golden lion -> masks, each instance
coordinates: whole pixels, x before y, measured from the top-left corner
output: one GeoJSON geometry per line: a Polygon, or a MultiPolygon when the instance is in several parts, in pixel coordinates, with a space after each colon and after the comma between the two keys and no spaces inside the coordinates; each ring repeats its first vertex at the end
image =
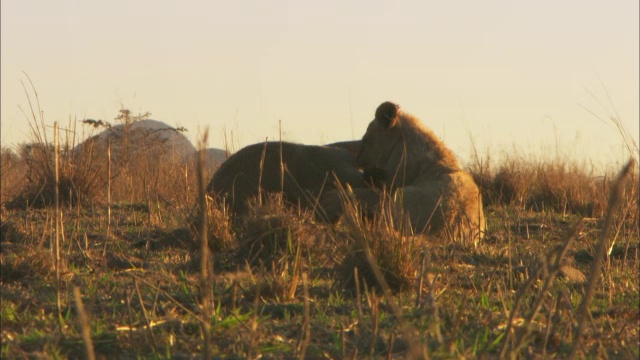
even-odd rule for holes
{"type": "Polygon", "coordinates": [[[295,205],[311,209],[325,189],[335,189],[335,178],[343,185],[348,184],[354,187],[365,187],[362,173],[358,169],[355,154],[340,147],[303,145],[285,142],[266,142],[250,145],[240,150],[227,159],[214,174],[207,187],[207,193],[225,200],[235,217],[240,217],[247,213],[249,200],[261,194],[263,201],[268,193],[282,192],[284,200],[291,205],[295,205]]]}
{"type": "MultiPolygon", "coordinates": [[[[414,232],[418,233],[445,234],[457,239],[467,239],[476,242],[483,237],[486,227],[480,192],[472,177],[460,168],[455,156],[432,132],[423,126],[417,118],[403,111],[395,103],[385,102],[377,108],[374,119],[370,124],[361,142],[361,148],[357,158],[358,164],[365,169],[365,173],[375,174],[374,179],[382,186],[393,192],[394,198],[398,198],[414,232]]],[[[369,211],[376,208],[380,200],[380,192],[370,188],[353,189],[356,198],[369,211]]],[[[326,193],[321,203],[331,220],[337,220],[343,211],[337,192],[326,193]]]]}

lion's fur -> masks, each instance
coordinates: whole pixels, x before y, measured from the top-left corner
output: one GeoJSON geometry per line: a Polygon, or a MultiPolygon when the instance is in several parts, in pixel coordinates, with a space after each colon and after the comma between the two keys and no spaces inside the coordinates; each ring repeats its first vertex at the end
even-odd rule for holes
{"type": "Polygon", "coordinates": [[[346,141],[336,142],[325,145],[325,146],[334,147],[340,148],[346,150],[355,155],[356,155],[360,152],[361,146],[361,140],[352,140],[350,141],[346,141]]]}
{"type": "Polygon", "coordinates": [[[248,201],[262,193],[263,199],[267,193],[282,192],[284,200],[288,203],[306,208],[313,207],[317,199],[325,189],[334,189],[335,177],[342,183],[357,187],[365,187],[362,174],[358,169],[355,154],[339,147],[303,145],[285,142],[267,142],[250,145],[240,150],[227,159],[214,174],[207,187],[208,193],[226,201],[233,213],[238,217],[244,215],[248,209],[248,201]]]}
{"type": "MultiPolygon", "coordinates": [[[[480,192],[471,175],[461,169],[455,156],[433,132],[423,126],[417,118],[399,109],[395,104],[387,102],[378,106],[375,119],[370,123],[362,140],[361,149],[357,159],[360,166],[367,168],[381,169],[385,175],[384,186],[393,191],[396,199],[401,199],[404,211],[408,214],[414,232],[446,233],[456,238],[469,238],[475,241],[481,238],[486,228],[480,192]]],[[[370,207],[379,201],[379,196],[374,196],[371,189],[355,189],[356,197],[370,207]]],[[[328,200],[322,204],[336,209],[328,200]]]]}

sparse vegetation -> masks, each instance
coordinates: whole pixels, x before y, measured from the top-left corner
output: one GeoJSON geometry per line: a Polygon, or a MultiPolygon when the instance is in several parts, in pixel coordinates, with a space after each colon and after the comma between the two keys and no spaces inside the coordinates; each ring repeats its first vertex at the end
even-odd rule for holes
{"type": "Polygon", "coordinates": [[[611,174],[597,174],[585,164],[579,164],[574,161],[559,158],[549,159],[529,159],[516,156],[505,157],[499,164],[494,164],[489,161],[481,161],[477,159],[470,166],[470,170],[475,180],[481,187],[486,205],[515,206],[540,212],[549,210],[561,213],[575,213],[586,217],[601,216],[606,209],[606,197],[602,196],[611,186],[611,174]]]}
{"type": "Polygon", "coordinates": [[[582,323],[581,341],[576,351],[583,356],[637,358],[639,354],[639,228],[637,165],[628,175],[611,210],[606,209],[615,174],[599,174],[567,161],[534,162],[513,158],[497,165],[480,160],[469,169],[482,189],[489,232],[476,247],[443,238],[414,237],[407,231],[393,229],[401,214],[386,203],[376,219],[365,220],[347,199],[345,217],[336,225],[317,224],[311,215],[284,206],[277,196],[251,206],[249,216],[233,226],[223,205],[208,201],[208,242],[212,251],[211,308],[203,313],[203,297],[197,231],[193,216],[198,195],[190,166],[168,161],[157,167],[133,155],[127,165],[114,165],[113,173],[127,174],[113,178],[92,177],[95,170],[80,170],[70,142],[62,145],[61,168],[77,190],[82,180],[91,185],[89,192],[77,191],[77,200],[66,203],[60,217],[61,265],[60,272],[61,316],[57,313],[53,247],[55,215],[46,201],[36,208],[33,196],[19,206],[8,206],[22,195],[23,185],[41,188],[37,179],[51,179],[45,170],[32,176],[33,182],[22,184],[22,176],[40,166],[52,166],[44,138],[37,147],[38,161],[4,148],[2,152],[1,301],[1,357],[84,357],[87,351],[118,358],[177,358],[203,354],[203,324],[210,330],[209,352],[221,358],[340,358],[429,356],[435,358],[568,356],[576,342],[576,328],[582,323]],[[611,215],[610,232],[605,236],[607,253],[594,287],[587,289],[606,214],[611,215]],[[104,189],[110,179],[116,195],[108,205],[104,189]],[[588,291],[593,291],[586,315],[578,311],[588,291]],[[385,286],[381,286],[374,269],[383,275],[385,286]],[[129,187],[120,198],[118,186],[129,187]]]}

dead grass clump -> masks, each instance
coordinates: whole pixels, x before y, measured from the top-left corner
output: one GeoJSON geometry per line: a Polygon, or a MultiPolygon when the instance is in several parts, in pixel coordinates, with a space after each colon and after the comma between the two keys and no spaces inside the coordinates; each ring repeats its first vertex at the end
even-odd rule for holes
{"type": "MultiPolygon", "coordinates": [[[[45,175],[29,183],[24,191],[7,203],[7,209],[17,209],[26,207],[43,208],[53,206],[55,197],[55,180],[45,175]]],[[[59,187],[60,195],[59,199],[61,205],[73,205],[77,204],[80,196],[74,185],[73,180],[67,177],[61,177],[59,181],[59,187]]]]}
{"type": "Polygon", "coordinates": [[[22,243],[26,237],[24,230],[20,226],[19,224],[9,219],[3,219],[0,223],[0,237],[2,243],[22,243]]]}
{"type": "Polygon", "coordinates": [[[282,194],[271,193],[261,205],[258,197],[249,201],[249,212],[241,221],[238,255],[257,271],[250,292],[254,298],[271,299],[278,302],[294,300],[296,291],[301,278],[304,261],[303,253],[308,253],[315,238],[318,228],[313,222],[311,213],[305,212],[297,213],[293,208],[286,206],[283,202],[282,194]]]}
{"type": "Polygon", "coordinates": [[[532,169],[526,164],[517,161],[507,160],[497,171],[489,188],[491,191],[487,194],[494,204],[512,204],[523,205],[527,196],[531,179],[532,169]]]}
{"type": "Polygon", "coordinates": [[[283,257],[276,263],[272,264],[270,271],[262,268],[254,278],[254,281],[248,289],[248,298],[259,298],[265,300],[274,300],[277,302],[285,302],[293,300],[296,294],[297,286],[301,278],[301,258],[299,254],[292,260],[283,257]]]}
{"type": "Polygon", "coordinates": [[[525,206],[528,196],[530,195],[531,187],[534,181],[535,167],[531,162],[522,158],[518,158],[508,157],[500,161],[499,166],[495,166],[488,154],[486,158],[482,159],[475,155],[473,161],[468,165],[468,170],[481,190],[484,206],[510,205],[521,206],[525,206]]]}
{"type": "MultiPolygon", "coordinates": [[[[208,196],[207,197],[207,237],[209,247],[214,253],[223,250],[230,250],[235,244],[235,235],[231,225],[230,215],[228,211],[228,206],[224,203],[219,202],[208,196]]],[[[195,214],[189,224],[189,228],[193,236],[194,241],[198,244],[200,237],[199,230],[201,227],[199,215],[195,214]]]]}
{"type": "Polygon", "coordinates": [[[422,238],[408,233],[410,226],[395,226],[399,219],[405,218],[400,207],[393,206],[394,202],[390,196],[382,196],[381,209],[373,219],[366,219],[352,198],[345,200],[345,213],[343,217],[345,226],[345,232],[337,235],[335,240],[339,251],[345,255],[338,269],[339,281],[350,287],[355,284],[354,274],[356,267],[359,280],[371,287],[383,287],[376,274],[378,270],[391,290],[396,291],[405,290],[414,284],[419,267],[420,260],[417,255],[422,238]]]}
{"type": "MultiPolygon", "coordinates": [[[[12,244],[4,243],[2,254],[0,255],[1,279],[3,282],[12,281],[40,279],[50,279],[55,277],[55,263],[54,258],[51,252],[41,247],[32,248],[21,244],[12,244]]],[[[61,262],[60,272],[63,273],[67,271],[65,263],[61,262]]]]}
{"type": "Polygon", "coordinates": [[[593,175],[593,169],[589,171],[586,165],[576,162],[568,161],[561,158],[542,160],[517,157],[507,157],[494,167],[488,160],[475,160],[469,167],[470,172],[481,189],[485,206],[518,206],[537,211],[544,211],[551,210],[566,213],[574,213],[590,217],[601,214],[605,210],[608,184],[600,178],[593,175]]]}
{"type": "MultiPolygon", "coordinates": [[[[53,206],[55,197],[55,158],[53,145],[45,142],[41,137],[37,136],[38,142],[30,144],[21,144],[20,149],[20,161],[25,168],[25,176],[20,182],[21,191],[7,203],[7,209],[15,209],[27,207],[41,208],[53,206]]],[[[84,162],[77,158],[71,149],[71,144],[67,142],[61,146],[59,158],[59,200],[61,205],[75,205],[81,202],[88,202],[96,198],[99,191],[103,186],[104,180],[100,179],[96,168],[89,162],[84,162]]]]}
{"type": "Polygon", "coordinates": [[[251,266],[264,265],[268,270],[283,259],[291,259],[296,256],[301,247],[307,249],[314,237],[315,227],[312,222],[312,216],[306,212],[297,213],[291,208],[284,205],[281,194],[270,194],[265,202],[261,204],[255,200],[250,201],[249,212],[242,220],[239,237],[239,255],[245,259],[251,266]]]}
{"type": "Polygon", "coordinates": [[[527,200],[527,205],[533,209],[539,211],[549,208],[561,212],[571,212],[580,214],[584,216],[593,216],[594,211],[603,211],[606,204],[606,196],[600,188],[597,179],[577,164],[558,161],[552,161],[538,164],[534,175],[535,182],[530,185],[531,193],[527,200]]]}
{"type": "Polygon", "coordinates": [[[7,200],[15,197],[19,191],[25,175],[26,169],[18,154],[13,149],[5,147],[0,148],[0,182],[1,180],[0,189],[0,204],[5,204],[7,200]]]}

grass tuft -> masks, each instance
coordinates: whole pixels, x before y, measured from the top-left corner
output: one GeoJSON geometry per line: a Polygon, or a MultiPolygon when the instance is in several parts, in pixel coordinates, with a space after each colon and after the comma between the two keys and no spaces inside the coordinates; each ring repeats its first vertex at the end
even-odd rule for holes
{"type": "MultiPolygon", "coordinates": [[[[2,281],[17,281],[28,282],[37,279],[51,279],[55,277],[55,265],[53,256],[51,252],[42,248],[35,248],[29,249],[19,244],[11,244],[3,243],[3,254],[0,256],[1,276],[2,281]]],[[[60,272],[64,273],[68,271],[65,262],[60,262],[60,272]]]]}
{"type": "MultiPolygon", "coordinates": [[[[230,250],[236,246],[235,235],[231,222],[227,204],[218,202],[205,194],[207,197],[207,208],[206,212],[207,222],[207,232],[208,246],[214,253],[225,250],[230,250]]],[[[194,214],[189,222],[189,226],[195,242],[199,244],[201,226],[199,217],[194,214]]]]}
{"type": "MultiPolygon", "coordinates": [[[[21,185],[21,190],[7,202],[6,207],[10,209],[23,209],[27,207],[42,208],[54,206],[55,200],[55,173],[54,150],[50,143],[34,143],[21,145],[20,156],[25,181],[21,185]]],[[[97,169],[88,162],[84,162],[70,150],[71,144],[63,144],[60,155],[59,200],[61,206],[74,206],[81,202],[88,203],[96,199],[104,183],[98,176],[97,169]]]]}
{"type": "Polygon", "coordinates": [[[547,160],[535,159],[528,159],[517,155],[505,157],[497,166],[491,162],[490,158],[482,159],[475,159],[469,166],[469,171],[481,189],[485,206],[514,206],[536,211],[552,211],[567,214],[575,214],[587,217],[602,216],[606,209],[608,192],[610,187],[611,177],[596,176],[593,168],[589,169],[587,165],[559,158],[547,160]]]}
{"type": "Polygon", "coordinates": [[[263,265],[266,269],[270,269],[283,258],[290,259],[294,258],[300,247],[307,249],[314,239],[314,227],[311,215],[305,212],[297,213],[290,207],[284,205],[281,194],[269,194],[266,202],[261,204],[256,200],[251,204],[249,213],[243,219],[239,231],[239,256],[253,266],[263,265]]]}
{"type": "Polygon", "coordinates": [[[388,195],[383,195],[378,215],[371,219],[366,218],[359,207],[348,194],[344,193],[345,210],[344,221],[344,231],[336,233],[335,240],[340,253],[345,254],[338,269],[339,277],[347,287],[351,287],[355,284],[354,273],[355,267],[360,277],[359,281],[370,287],[376,287],[380,286],[376,278],[373,267],[378,267],[390,289],[396,291],[406,290],[415,284],[420,261],[418,254],[424,237],[411,235],[409,226],[400,227],[397,231],[393,225],[405,217],[400,208],[393,205],[395,201],[388,195]],[[375,259],[375,263],[371,262],[370,258],[375,259]]]}

